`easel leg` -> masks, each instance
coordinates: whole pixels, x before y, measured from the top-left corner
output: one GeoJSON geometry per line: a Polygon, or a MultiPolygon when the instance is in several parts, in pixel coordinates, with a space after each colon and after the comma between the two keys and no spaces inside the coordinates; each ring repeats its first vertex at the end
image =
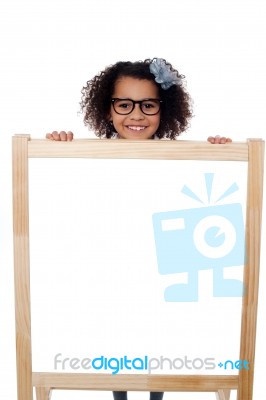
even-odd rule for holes
{"type": "Polygon", "coordinates": [[[222,390],[218,390],[218,392],[216,392],[216,400],[230,400],[230,391],[229,389],[226,389],[222,390]]]}
{"type": "Polygon", "coordinates": [[[50,400],[51,398],[52,392],[51,388],[43,387],[36,387],[36,399],[39,400],[50,400]]]}

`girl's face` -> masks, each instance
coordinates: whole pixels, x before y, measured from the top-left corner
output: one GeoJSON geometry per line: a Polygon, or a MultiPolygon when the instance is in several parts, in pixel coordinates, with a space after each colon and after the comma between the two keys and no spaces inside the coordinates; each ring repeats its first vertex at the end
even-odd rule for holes
{"type": "MultiPolygon", "coordinates": [[[[139,103],[136,103],[132,111],[128,114],[124,115],[118,114],[115,110],[113,105],[111,105],[110,118],[116,131],[118,134],[119,138],[139,140],[151,139],[158,129],[160,122],[160,118],[161,112],[159,111],[154,115],[147,115],[142,111],[139,103]]],[[[143,79],[138,79],[131,77],[121,77],[115,84],[115,89],[112,98],[121,99],[130,99],[134,101],[139,101],[147,99],[159,99],[159,92],[156,84],[151,81],[143,79]]],[[[128,104],[119,102],[119,103],[115,105],[116,109],[120,112],[127,112],[128,104]]],[[[143,110],[146,112],[154,106],[148,102],[142,105],[143,110]]]]}

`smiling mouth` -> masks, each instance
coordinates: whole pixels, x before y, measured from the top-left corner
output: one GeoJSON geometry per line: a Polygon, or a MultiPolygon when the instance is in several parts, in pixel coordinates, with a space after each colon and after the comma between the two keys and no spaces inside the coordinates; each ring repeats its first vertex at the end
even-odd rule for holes
{"type": "Polygon", "coordinates": [[[135,125],[131,126],[127,125],[127,128],[133,131],[142,131],[147,127],[145,126],[133,126],[135,125]]]}

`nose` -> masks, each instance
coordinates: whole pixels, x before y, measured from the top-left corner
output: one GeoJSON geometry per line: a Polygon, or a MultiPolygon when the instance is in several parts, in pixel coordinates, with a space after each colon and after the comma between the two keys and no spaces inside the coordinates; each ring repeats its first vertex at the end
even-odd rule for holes
{"type": "Polygon", "coordinates": [[[131,120],[132,119],[134,119],[138,120],[143,119],[145,118],[143,113],[140,107],[140,104],[135,104],[135,106],[130,115],[131,120]]]}

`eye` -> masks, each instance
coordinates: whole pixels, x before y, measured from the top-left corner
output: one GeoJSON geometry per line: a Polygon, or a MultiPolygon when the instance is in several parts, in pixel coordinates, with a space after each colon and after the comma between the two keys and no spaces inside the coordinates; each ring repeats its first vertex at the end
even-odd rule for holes
{"type": "Polygon", "coordinates": [[[158,103],[155,101],[150,100],[148,101],[144,101],[142,104],[145,109],[149,109],[158,108],[158,103]]]}
{"type": "Polygon", "coordinates": [[[144,104],[143,102],[143,106],[145,109],[149,109],[154,108],[154,104],[150,102],[145,102],[144,104]]]}
{"type": "Polygon", "coordinates": [[[153,115],[157,114],[160,110],[160,101],[156,99],[146,99],[141,102],[141,108],[143,113],[147,115],[153,115]]]}
{"type": "Polygon", "coordinates": [[[115,104],[117,108],[119,108],[125,110],[126,110],[132,107],[132,103],[130,101],[126,100],[117,100],[115,104]]]}

